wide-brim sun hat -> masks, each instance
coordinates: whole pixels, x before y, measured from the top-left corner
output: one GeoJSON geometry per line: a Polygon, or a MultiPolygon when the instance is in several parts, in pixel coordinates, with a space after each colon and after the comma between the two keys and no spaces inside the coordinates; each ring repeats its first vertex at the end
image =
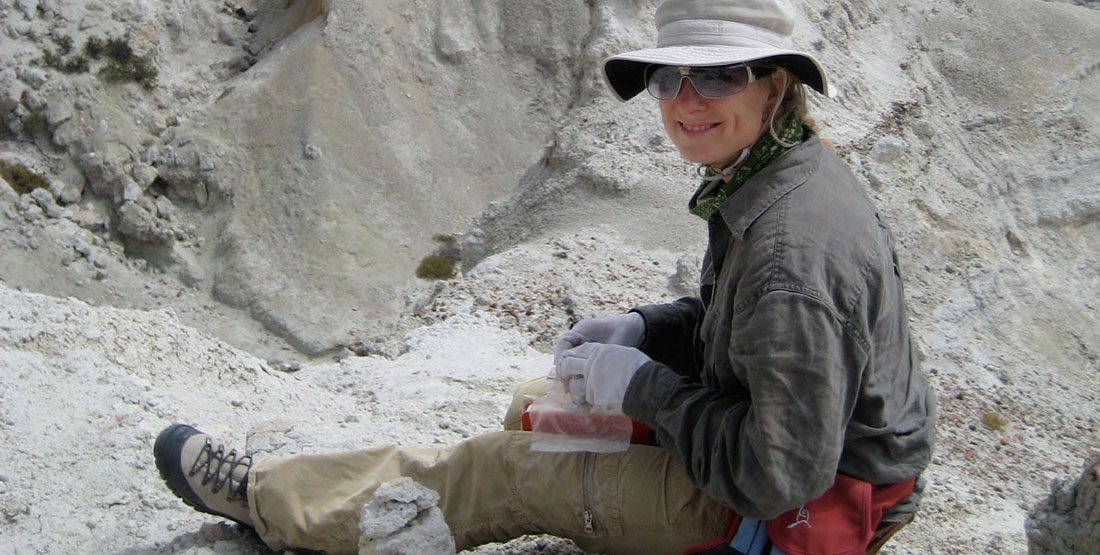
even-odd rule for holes
{"type": "Polygon", "coordinates": [[[785,68],[814,90],[828,97],[835,97],[835,92],[829,84],[823,67],[812,55],[792,48],[791,36],[795,20],[795,10],[784,0],[667,0],[658,7],[655,18],[658,34],[657,47],[611,56],[602,62],[602,73],[607,85],[620,100],[627,101],[646,89],[645,70],[651,64],[703,67],[745,63],[767,63],[785,68]]]}

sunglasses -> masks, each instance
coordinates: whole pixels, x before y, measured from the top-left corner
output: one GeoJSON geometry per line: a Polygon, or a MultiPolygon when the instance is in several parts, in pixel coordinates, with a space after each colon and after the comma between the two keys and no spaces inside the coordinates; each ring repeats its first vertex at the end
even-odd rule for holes
{"type": "Polygon", "coordinates": [[[684,78],[689,79],[700,96],[711,99],[715,99],[735,95],[743,91],[750,83],[774,72],[775,68],[763,66],[751,67],[741,63],[723,66],[697,67],[658,65],[649,65],[645,71],[646,89],[650,95],[660,100],[671,100],[677,98],[684,78]]]}

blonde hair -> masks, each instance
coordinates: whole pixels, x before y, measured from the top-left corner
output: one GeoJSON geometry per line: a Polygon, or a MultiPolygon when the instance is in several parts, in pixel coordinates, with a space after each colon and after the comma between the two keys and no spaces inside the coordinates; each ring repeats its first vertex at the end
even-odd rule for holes
{"type": "Polygon", "coordinates": [[[772,66],[776,71],[773,75],[785,74],[787,84],[779,108],[775,111],[776,117],[780,119],[789,112],[794,111],[811,130],[820,137],[821,129],[809,112],[806,89],[802,80],[792,72],[781,66],[772,66]]]}
{"type": "Polygon", "coordinates": [[[799,118],[816,133],[820,133],[821,129],[817,125],[817,123],[810,114],[810,107],[806,100],[806,88],[801,79],[786,68],[780,67],[775,68],[787,74],[787,91],[784,92],[783,100],[779,108],[779,113],[784,114],[793,111],[799,114],[799,118]]]}

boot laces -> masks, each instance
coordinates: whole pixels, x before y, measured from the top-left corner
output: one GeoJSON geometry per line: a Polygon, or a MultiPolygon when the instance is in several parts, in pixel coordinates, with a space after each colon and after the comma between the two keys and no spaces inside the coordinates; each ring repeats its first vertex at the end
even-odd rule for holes
{"type": "Polygon", "coordinates": [[[234,475],[239,467],[245,467],[245,477],[252,464],[252,456],[239,456],[235,448],[226,454],[223,444],[218,444],[216,451],[212,446],[211,438],[206,438],[205,443],[189,472],[189,476],[194,476],[205,468],[201,483],[205,486],[213,480],[212,492],[217,493],[228,484],[227,500],[231,502],[241,502],[248,507],[246,491],[247,481],[234,479],[234,475]],[[223,473],[222,468],[227,466],[228,470],[223,473]]]}

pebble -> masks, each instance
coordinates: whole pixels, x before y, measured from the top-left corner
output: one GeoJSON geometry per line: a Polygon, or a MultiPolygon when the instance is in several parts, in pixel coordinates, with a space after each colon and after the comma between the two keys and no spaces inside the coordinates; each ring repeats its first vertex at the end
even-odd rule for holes
{"type": "Polygon", "coordinates": [[[105,507],[124,505],[129,501],[129,495],[123,492],[113,492],[106,495],[100,500],[99,505],[105,507]]]}
{"type": "Polygon", "coordinates": [[[37,222],[45,217],[45,212],[36,204],[28,205],[22,212],[24,219],[28,222],[32,223],[37,222]]]}
{"type": "Polygon", "coordinates": [[[876,142],[871,151],[871,158],[876,162],[880,164],[888,164],[899,159],[904,155],[908,148],[908,143],[899,137],[883,137],[876,142]]]}
{"type": "Polygon", "coordinates": [[[87,243],[86,241],[78,237],[73,240],[73,247],[77,252],[86,257],[89,257],[92,251],[92,246],[87,243]]]}
{"type": "Polygon", "coordinates": [[[303,154],[305,158],[313,160],[322,158],[322,153],[320,149],[314,145],[310,143],[305,143],[303,150],[303,154]]]}

